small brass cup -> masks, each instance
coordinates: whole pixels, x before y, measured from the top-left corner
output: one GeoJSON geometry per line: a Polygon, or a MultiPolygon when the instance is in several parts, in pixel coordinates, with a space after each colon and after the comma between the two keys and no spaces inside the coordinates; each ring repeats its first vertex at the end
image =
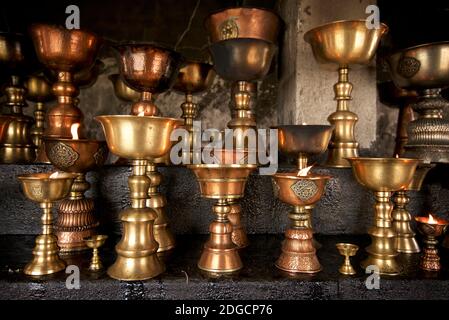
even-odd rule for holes
{"type": "Polygon", "coordinates": [[[354,275],[357,273],[356,272],[352,265],[351,266],[350,257],[355,256],[359,248],[358,246],[353,244],[347,243],[337,243],[336,246],[340,254],[345,257],[345,259],[343,265],[339,268],[339,272],[342,274],[347,275],[354,275]]]}
{"type": "Polygon", "coordinates": [[[99,271],[103,269],[103,265],[100,259],[99,255],[98,250],[106,241],[108,237],[107,235],[95,235],[84,239],[84,243],[85,242],[87,247],[88,247],[94,250],[93,251],[91,262],[89,266],[89,270],[95,272],[99,271]]]}

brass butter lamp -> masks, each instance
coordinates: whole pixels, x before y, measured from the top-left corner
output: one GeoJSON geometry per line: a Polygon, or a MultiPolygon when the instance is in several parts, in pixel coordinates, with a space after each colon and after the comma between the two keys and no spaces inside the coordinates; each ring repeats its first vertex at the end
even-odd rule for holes
{"type": "Polygon", "coordinates": [[[435,162],[440,163],[449,163],[449,121],[443,118],[443,109],[448,107],[449,102],[441,96],[441,89],[449,85],[449,65],[446,58],[449,54],[449,42],[435,42],[404,49],[391,55],[387,60],[390,67],[390,72],[392,79],[398,87],[409,90],[416,90],[420,96],[412,106],[413,110],[418,114],[418,118],[410,123],[408,127],[408,141],[405,147],[404,156],[423,159],[425,163],[435,162]]]}
{"type": "MultiPolygon", "coordinates": [[[[134,115],[142,114],[146,116],[155,116],[160,114],[159,110],[152,100],[152,95],[166,91],[171,88],[175,81],[181,64],[181,56],[174,51],[152,44],[130,44],[126,45],[118,45],[115,48],[119,54],[119,59],[120,73],[125,83],[133,89],[141,92],[141,99],[133,104],[131,113],[134,115]]],[[[150,179],[150,184],[148,192],[147,206],[155,210],[158,215],[154,224],[154,236],[159,245],[158,252],[161,253],[171,250],[175,247],[175,240],[174,236],[169,228],[168,219],[165,212],[166,202],[165,196],[159,192],[159,187],[162,181],[162,175],[157,171],[156,162],[163,161],[163,159],[152,159],[147,166],[147,175],[150,179]]],[[[167,151],[163,156],[170,156],[167,151]]]]}
{"type": "Polygon", "coordinates": [[[347,243],[337,243],[336,246],[340,254],[344,256],[345,257],[343,265],[340,266],[339,271],[341,274],[346,275],[355,275],[356,271],[355,270],[351,264],[350,259],[350,257],[355,256],[359,248],[358,246],[353,244],[347,243]]]}
{"type": "Polygon", "coordinates": [[[231,208],[228,199],[238,199],[243,197],[246,183],[248,176],[258,166],[250,164],[231,164],[215,163],[213,164],[203,164],[187,165],[194,172],[200,187],[201,195],[206,198],[216,199],[217,201],[213,207],[213,211],[217,218],[209,226],[210,237],[204,246],[198,265],[200,269],[212,275],[222,275],[231,274],[240,270],[244,266],[240,258],[237,245],[233,243],[232,238],[233,227],[228,218],[231,208]]]}
{"type": "Polygon", "coordinates": [[[358,157],[348,159],[352,166],[354,175],[358,182],[368,189],[374,192],[376,202],[374,206],[375,215],[374,218],[374,225],[368,229],[372,242],[370,246],[366,248],[369,257],[360,264],[365,270],[368,266],[373,265],[377,266],[381,275],[397,275],[401,272],[401,268],[396,259],[398,252],[395,245],[396,241],[396,234],[393,227],[391,215],[393,206],[390,200],[393,192],[406,189],[412,180],[417,167],[421,162],[421,160],[405,158],[368,158],[358,157]]]}
{"type": "Polygon", "coordinates": [[[36,245],[33,251],[33,259],[25,266],[24,271],[25,275],[40,276],[55,273],[65,269],[65,262],[61,260],[58,254],[59,249],[57,245],[57,239],[53,232],[52,219],[52,211],[53,203],[64,199],[70,192],[75,175],[67,173],[57,173],[57,175],[49,173],[35,173],[20,175],[18,177],[22,185],[23,192],[28,199],[39,203],[43,211],[42,222],[43,225],[42,234],[36,238],[36,245]]]}
{"type": "Polygon", "coordinates": [[[58,219],[56,225],[56,234],[58,238],[58,245],[62,253],[70,253],[76,251],[89,249],[84,239],[92,236],[96,234],[96,228],[99,224],[97,219],[94,215],[94,200],[91,198],[86,198],[84,193],[90,189],[90,184],[86,179],[87,172],[100,168],[106,160],[108,155],[108,150],[105,141],[81,139],[78,138],[76,123],[72,129],[74,135],[72,139],[54,138],[44,138],[45,143],[46,153],[50,161],[57,169],[62,171],[76,174],[76,178],[73,184],[69,197],[61,201],[58,207],[58,219]]]}
{"type": "Polygon", "coordinates": [[[153,228],[154,222],[158,215],[155,210],[147,206],[148,191],[152,180],[147,176],[146,171],[148,164],[153,165],[155,159],[164,155],[169,152],[172,144],[170,137],[171,133],[182,121],[177,119],[148,116],[116,115],[94,117],[102,124],[108,146],[111,152],[120,157],[132,160],[133,168],[133,174],[127,179],[130,190],[131,208],[126,209],[121,213],[120,218],[123,224],[123,234],[121,240],[116,246],[117,258],[113,265],[106,272],[113,278],[126,281],[133,281],[149,279],[161,274],[165,269],[163,262],[157,257],[158,244],[155,240],[153,228]]]}
{"type": "Polygon", "coordinates": [[[27,43],[26,39],[23,35],[10,33],[0,33],[0,72],[5,75],[8,75],[10,78],[4,90],[6,101],[5,105],[10,109],[9,114],[15,119],[8,125],[6,134],[0,146],[0,163],[29,163],[34,161],[36,155],[35,150],[31,136],[31,127],[34,122],[32,118],[23,114],[23,108],[27,106],[25,99],[26,91],[20,78],[29,71],[32,57],[32,47],[27,43]]]}
{"type": "MultiPolygon", "coordinates": [[[[75,123],[82,123],[83,117],[82,111],[77,106],[77,97],[79,93],[79,89],[74,80],[74,75],[84,70],[89,70],[94,65],[97,54],[101,45],[101,41],[99,37],[92,33],[84,30],[76,29],[69,30],[64,27],[44,24],[33,24],[30,28],[30,32],[38,59],[47,68],[52,70],[57,73],[57,80],[53,85],[52,90],[57,99],[57,104],[47,114],[47,124],[44,135],[53,138],[71,138],[71,126],[75,123]]],[[[84,134],[80,131],[80,137],[83,138],[84,134]]]]}
{"type": "Polygon", "coordinates": [[[304,38],[312,47],[313,54],[317,62],[338,71],[338,82],[334,85],[335,99],[337,102],[337,111],[328,116],[328,121],[336,127],[330,144],[327,165],[331,167],[350,167],[351,165],[345,158],[358,156],[358,144],[354,135],[354,128],[358,119],[357,115],[349,110],[349,101],[352,100],[351,94],[353,88],[353,84],[349,82],[349,71],[351,66],[362,66],[369,65],[373,59],[382,35],[386,33],[388,29],[386,25],[380,24],[379,28],[367,28],[365,20],[347,20],[332,22],[312,29],[305,33],[304,38]]]}
{"type": "Polygon", "coordinates": [[[92,258],[89,266],[89,270],[95,272],[97,272],[103,270],[103,264],[101,261],[99,254],[99,249],[106,241],[108,237],[107,235],[95,235],[84,239],[85,242],[87,247],[91,248],[93,252],[92,254],[92,258]]]}
{"type": "Polygon", "coordinates": [[[26,99],[35,103],[35,112],[34,110],[35,123],[30,132],[33,142],[36,148],[36,157],[35,162],[40,163],[50,163],[46,155],[43,143],[43,137],[45,126],[45,103],[54,99],[54,96],[52,92],[52,85],[43,75],[32,75],[27,78],[24,85],[27,91],[26,95],[26,99]]]}

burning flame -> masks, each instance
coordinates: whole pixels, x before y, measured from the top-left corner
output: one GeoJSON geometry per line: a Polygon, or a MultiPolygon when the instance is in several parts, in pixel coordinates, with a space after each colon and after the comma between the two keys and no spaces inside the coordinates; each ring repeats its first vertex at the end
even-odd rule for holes
{"type": "Polygon", "coordinates": [[[298,176],[304,177],[307,176],[310,170],[312,169],[313,165],[311,166],[309,166],[298,171],[297,177],[298,176]]]}
{"type": "Polygon", "coordinates": [[[302,125],[307,125],[307,123],[306,122],[302,122],[302,125]]]}
{"type": "Polygon", "coordinates": [[[80,123],[73,123],[71,126],[71,132],[72,138],[73,140],[77,140],[79,139],[78,132],[78,128],[80,127],[80,123]]]}
{"type": "Polygon", "coordinates": [[[428,219],[428,224],[437,224],[437,221],[430,213],[428,219]]]}
{"type": "Polygon", "coordinates": [[[396,153],[395,158],[399,158],[399,155],[397,154],[396,153]]]}
{"type": "Polygon", "coordinates": [[[59,172],[57,171],[53,173],[48,177],[51,179],[58,178],[59,176],[59,172]]]}
{"type": "Polygon", "coordinates": [[[137,114],[139,115],[136,116],[143,117],[145,114],[145,112],[143,111],[137,114]]]}

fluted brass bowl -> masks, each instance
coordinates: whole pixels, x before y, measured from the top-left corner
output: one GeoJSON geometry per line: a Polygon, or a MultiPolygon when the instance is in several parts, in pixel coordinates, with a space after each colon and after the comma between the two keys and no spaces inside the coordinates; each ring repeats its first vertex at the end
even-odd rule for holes
{"type": "Polygon", "coordinates": [[[281,152],[291,156],[296,156],[300,153],[311,155],[320,154],[326,151],[333,132],[334,126],[330,125],[282,125],[273,127],[274,129],[278,129],[278,141],[281,152]]]}
{"type": "Polygon", "coordinates": [[[269,72],[273,57],[277,49],[276,45],[266,41],[258,39],[242,38],[237,38],[216,42],[210,45],[210,49],[214,63],[215,70],[223,79],[231,81],[252,81],[259,80],[265,77],[269,72]]]}
{"type": "Polygon", "coordinates": [[[120,72],[126,84],[132,88],[139,91],[145,91],[153,93],[158,93],[163,92],[171,88],[176,79],[181,63],[181,57],[177,52],[151,44],[128,44],[126,45],[119,45],[115,47],[119,54],[119,60],[120,72]]]}
{"type": "Polygon", "coordinates": [[[20,34],[12,33],[0,33],[0,71],[2,74],[2,76],[6,74],[9,75],[15,74],[16,75],[20,75],[26,72],[29,65],[34,62],[33,59],[34,57],[32,45],[27,40],[24,35],[20,34]]]}
{"type": "Polygon", "coordinates": [[[135,102],[139,100],[141,95],[140,92],[137,91],[127,86],[121,78],[119,74],[113,74],[108,77],[111,82],[112,82],[115,94],[118,98],[124,101],[129,102],[135,102]]]}
{"type": "Polygon", "coordinates": [[[172,88],[183,93],[195,94],[204,91],[209,88],[213,81],[215,77],[215,73],[211,64],[207,63],[198,62],[192,61],[187,61],[184,65],[179,71],[176,81],[172,88]]]}
{"type": "Polygon", "coordinates": [[[229,8],[212,14],[207,17],[205,21],[205,26],[209,34],[209,38],[212,43],[232,38],[251,38],[264,40],[272,43],[276,43],[280,27],[281,20],[278,15],[271,11],[265,9],[236,7],[238,8],[229,8]]]}
{"type": "Polygon", "coordinates": [[[51,83],[47,81],[47,80],[44,76],[32,75],[28,76],[24,83],[25,88],[27,89],[26,96],[27,100],[35,102],[46,102],[55,98],[52,92],[52,87],[51,83]]]}
{"type": "Polygon", "coordinates": [[[95,120],[101,123],[105,134],[107,144],[111,152],[120,157],[133,160],[143,160],[147,159],[152,160],[164,156],[170,149],[174,142],[170,141],[170,135],[175,128],[183,124],[181,119],[168,118],[149,116],[116,115],[95,116],[95,120]]]}
{"type": "Polygon", "coordinates": [[[93,170],[102,166],[106,160],[108,155],[108,149],[105,141],[81,139],[76,140],[72,139],[48,138],[44,137],[46,154],[51,163],[58,169],[66,172],[79,173],[84,173],[93,170]]]}
{"type": "Polygon", "coordinates": [[[8,127],[10,123],[16,119],[16,117],[7,115],[0,115],[0,143],[2,143],[8,130],[8,127]]]}
{"type": "Polygon", "coordinates": [[[360,184],[373,191],[386,192],[390,192],[402,190],[406,190],[414,175],[417,167],[422,161],[417,159],[403,158],[373,158],[353,157],[346,159],[351,163],[355,177],[360,184]]]}
{"type": "Polygon", "coordinates": [[[72,185],[76,175],[69,173],[58,173],[58,176],[54,178],[50,178],[51,172],[49,173],[36,173],[19,175],[18,178],[21,182],[23,191],[26,197],[31,200],[39,203],[48,202],[55,202],[63,199],[68,196],[72,185]]]}
{"type": "Polygon", "coordinates": [[[93,33],[87,31],[75,29],[70,30],[60,26],[44,24],[33,24],[30,28],[30,33],[33,40],[38,59],[48,68],[61,71],[69,71],[74,72],[90,68],[94,63],[101,44],[100,38],[93,33]]]}
{"type": "Polygon", "coordinates": [[[294,206],[300,205],[301,206],[311,205],[317,202],[323,195],[327,181],[332,177],[324,175],[318,175],[310,173],[306,176],[298,176],[294,173],[276,173],[273,177],[274,184],[273,182],[274,193],[281,201],[294,206]]]}
{"type": "Polygon", "coordinates": [[[305,41],[311,45],[314,56],[317,62],[334,67],[354,65],[366,65],[370,63],[374,56],[381,38],[388,30],[388,27],[382,23],[378,29],[373,28],[369,29],[366,25],[366,20],[345,20],[328,23],[312,29],[305,33],[304,37],[305,41]]]}
{"type": "Polygon", "coordinates": [[[220,199],[224,198],[229,199],[239,198],[243,197],[247,179],[251,171],[252,171],[258,167],[256,165],[246,164],[242,165],[238,164],[200,164],[196,165],[188,165],[187,167],[192,170],[197,178],[202,196],[207,198],[220,199]]]}
{"type": "Polygon", "coordinates": [[[441,88],[449,85],[449,41],[447,42],[440,42],[425,44],[404,49],[389,56],[387,60],[390,68],[390,73],[392,78],[396,85],[402,88],[419,89],[441,88]]]}

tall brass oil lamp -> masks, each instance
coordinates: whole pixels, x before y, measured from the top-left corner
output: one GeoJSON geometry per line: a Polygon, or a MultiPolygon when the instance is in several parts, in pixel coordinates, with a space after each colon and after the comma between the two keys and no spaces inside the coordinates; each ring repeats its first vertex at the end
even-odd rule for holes
{"type": "Polygon", "coordinates": [[[396,234],[396,248],[399,253],[417,253],[421,251],[415,238],[415,234],[412,229],[410,224],[411,220],[411,214],[407,209],[407,205],[410,201],[410,198],[406,191],[419,191],[428,172],[434,165],[428,164],[422,164],[417,167],[412,180],[406,188],[396,192],[392,198],[394,205],[392,213],[393,224],[393,228],[396,234]]]}
{"type": "MultiPolygon", "coordinates": [[[[198,164],[188,165],[188,168],[192,170],[197,178],[202,196],[207,198],[216,199],[217,203],[213,207],[213,211],[216,216],[215,220],[209,225],[210,237],[204,246],[198,265],[200,269],[210,274],[219,276],[236,272],[241,269],[243,265],[238,252],[238,246],[232,240],[233,227],[228,218],[228,215],[231,211],[231,206],[228,199],[238,199],[243,197],[247,179],[249,175],[257,166],[253,164],[222,163],[225,154],[234,154],[234,149],[217,154],[220,163],[206,164],[198,164]]],[[[229,162],[234,162],[237,156],[232,156],[229,162]]]]}
{"type": "Polygon", "coordinates": [[[75,175],[66,173],[35,173],[31,174],[19,175],[18,178],[21,181],[23,192],[28,199],[39,203],[43,211],[42,219],[42,234],[36,238],[36,245],[33,251],[33,259],[25,266],[24,271],[25,275],[40,276],[55,273],[65,269],[65,262],[59,257],[58,252],[57,239],[53,232],[52,215],[52,208],[54,203],[65,198],[70,192],[75,175]]]}
{"type": "Polygon", "coordinates": [[[449,42],[437,42],[404,49],[391,55],[388,59],[392,79],[398,87],[409,90],[416,90],[420,96],[412,106],[413,110],[418,114],[418,118],[410,123],[408,127],[408,141],[405,147],[404,156],[423,159],[425,163],[449,163],[449,121],[443,118],[442,110],[448,107],[449,102],[441,96],[441,88],[449,86],[449,65],[446,60],[449,53],[449,42]]]}
{"type": "Polygon", "coordinates": [[[123,234],[121,240],[116,246],[117,258],[113,265],[106,272],[113,278],[126,281],[133,281],[149,279],[161,274],[166,269],[163,263],[157,256],[158,244],[155,240],[153,228],[154,222],[158,215],[155,210],[147,206],[148,191],[151,184],[151,180],[146,171],[148,164],[153,165],[155,160],[170,151],[171,146],[170,135],[175,128],[182,123],[180,119],[165,118],[150,116],[116,115],[109,116],[98,116],[94,118],[102,124],[108,146],[111,152],[120,157],[132,160],[133,168],[133,174],[127,179],[130,190],[131,208],[126,209],[121,213],[120,218],[123,224],[123,234]]]}
{"type": "Polygon", "coordinates": [[[10,78],[4,90],[6,97],[6,101],[5,106],[11,109],[8,113],[15,119],[8,125],[6,135],[0,146],[0,163],[29,163],[34,161],[35,157],[35,150],[31,136],[31,127],[34,122],[32,118],[23,114],[23,108],[27,106],[25,99],[25,90],[22,83],[21,78],[27,71],[32,58],[32,48],[28,44],[24,36],[19,34],[5,33],[0,33],[0,72],[5,75],[8,75],[10,78]]]}
{"type": "Polygon", "coordinates": [[[372,241],[370,246],[366,248],[369,257],[360,264],[365,269],[371,265],[377,266],[379,270],[379,274],[386,275],[397,275],[401,272],[401,268],[396,259],[398,252],[395,245],[396,241],[396,234],[392,222],[391,213],[393,206],[390,200],[392,193],[396,191],[405,190],[412,180],[417,167],[421,162],[421,160],[405,158],[368,158],[359,157],[355,158],[348,158],[352,166],[354,175],[359,183],[370,190],[374,192],[376,202],[374,206],[375,213],[374,220],[374,225],[368,231],[372,241]]]}
{"type": "Polygon", "coordinates": [[[337,102],[337,111],[328,116],[328,121],[335,126],[334,133],[329,146],[329,151],[327,165],[331,167],[351,167],[350,163],[345,159],[348,157],[358,157],[358,144],[354,135],[354,128],[358,119],[357,115],[349,110],[349,103],[352,98],[351,96],[353,85],[349,80],[349,71],[351,67],[369,65],[373,59],[382,35],[386,33],[388,29],[386,25],[380,24],[379,28],[367,28],[365,20],[346,20],[333,22],[309,30],[304,36],[305,41],[311,45],[314,56],[317,62],[338,71],[338,81],[334,86],[335,99],[337,102]]]}
{"type": "Polygon", "coordinates": [[[51,83],[42,75],[34,75],[27,77],[25,83],[25,87],[27,91],[26,95],[26,99],[35,103],[35,109],[34,114],[35,122],[30,133],[34,144],[36,148],[36,157],[35,162],[40,163],[50,163],[45,152],[45,148],[42,143],[45,126],[45,103],[54,99],[51,83]]]}
{"type": "MultiPolygon", "coordinates": [[[[60,138],[71,139],[71,128],[73,123],[82,123],[83,117],[82,112],[77,105],[79,90],[74,81],[75,75],[85,70],[91,69],[94,63],[101,44],[101,39],[91,32],[78,29],[73,29],[69,30],[59,26],[43,24],[33,24],[30,28],[30,33],[33,40],[36,53],[38,58],[43,65],[57,73],[57,80],[53,85],[52,90],[57,99],[57,104],[47,114],[47,125],[45,129],[44,136],[52,138],[60,138]]],[[[84,135],[81,129],[80,137],[84,139],[84,135]]]]}
{"type": "Polygon", "coordinates": [[[62,253],[71,253],[75,251],[86,250],[88,247],[84,239],[92,236],[96,234],[96,228],[99,224],[94,214],[94,200],[91,198],[85,198],[84,193],[90,189],[90,184],[86,179],[86,173],[102,166],[106,160],[108,154],[108,150],[105,141],[83,139],[79,139],[77,131],[79,124],[73,124],[72,129],[72,139],[54,138],[44,138],[46,153],[51,163],[59,170],[71,173],[76,174],[76,178],[73,184],[69,197],[60,202],[58,208],[58,219],[55,227],[58,240],[58,245],[62,253]]]}
{"type": "MultiPolygon", "coordinates": [[[[132,115],[142,114],[148,116],[155,116],[161,113],[152,100],[152,95],[166,91],[174,84],[181,64],[181,58],[179,54],[169,49],[164,48],[151,44],[132,44],[128,45],[120,45],[115,47],[119,54],[119,60],[120,72],[125,84],[141,93],[141,99],[132,105],[132,115]]],[[[166,202],[165,196],[159,192],[159,187],[162,181],[162,175],[156,170],[156,161],[149,161],[146,171],[150,181],[148,192],[147,206],[155,210],[157,217],[154,223],[154,236],[159,245],[158,250],[158,254],[171,250],[175,247],[175,241],[174,236],[169,228],[168,219],[165,212],[166,202]]],[[[169,153],[163,153],[164,156],[169,153]]]]}

